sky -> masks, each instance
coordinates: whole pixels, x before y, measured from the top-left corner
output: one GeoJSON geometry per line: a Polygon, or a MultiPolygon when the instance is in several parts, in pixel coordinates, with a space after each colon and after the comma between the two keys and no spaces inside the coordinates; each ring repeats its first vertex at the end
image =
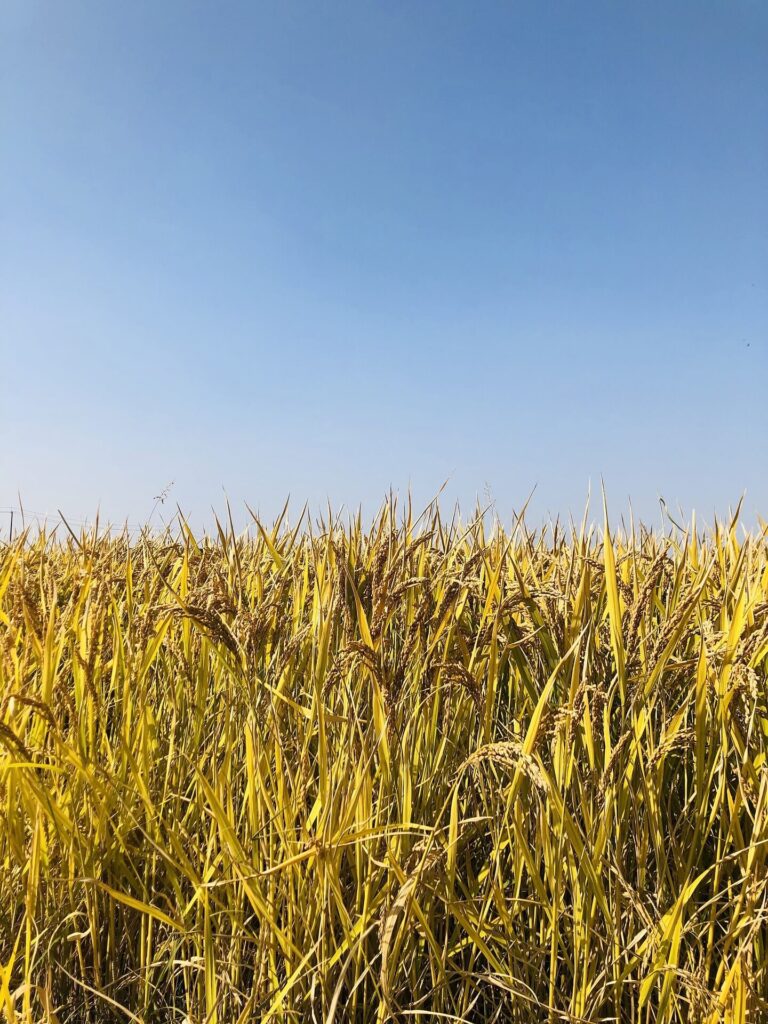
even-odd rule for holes
{"type": "Polygon", "coordinates": [[[706,521],[744,499],[747,516],[768,515],[768,11],[762,2],[399,2],[153,2],[1,0],[0,19],[0,537],[13,506],[55,516],[141,523],[180,508],[203,526],[228,498],[239,520],[245,503],[270,518],[285,502],[374,510],[390,488],[422,505],[439,491],[466,510],[493,500],[503,522],[529,498],[533,520],[578,512],[604,480],[612,509],[658,520],[658,498],[706,521]]]}

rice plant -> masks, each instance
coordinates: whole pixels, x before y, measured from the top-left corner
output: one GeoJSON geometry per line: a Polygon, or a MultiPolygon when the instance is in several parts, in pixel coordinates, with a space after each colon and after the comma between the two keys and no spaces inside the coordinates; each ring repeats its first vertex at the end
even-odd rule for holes
{"type": "Polygon", "coordinates": [[[730,523],[656,531],[551,525],[542,532],[517,521],[509,531],[481,516],[464,525],[432,507],[419,519],[389,503],[374,520],[256,523],[240,536],[226,521],[213,537],[195,537],[182,518],[174,532],[130,538],[96,531],[23,534],[0,551],[0,1010],[10,1024],[121,1021],[239,1024],[258,1021],[292,1022],[744,1022],[768,1019],[768,538],[730,523]]]}

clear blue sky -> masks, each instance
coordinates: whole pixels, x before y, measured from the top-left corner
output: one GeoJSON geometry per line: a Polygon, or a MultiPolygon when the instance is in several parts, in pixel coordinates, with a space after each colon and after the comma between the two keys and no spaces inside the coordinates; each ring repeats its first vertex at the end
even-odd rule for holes
{"type": "Polygon", "coordinates": [[[390,485],[425,501],[448,478],[447,495],[469,505],[491,493],[505,519],[536,484],[535,517],[579,508],[603,475],[613,507],[657,516],[657,494],[703,516],[726,509],[747,489],[746,509],[768,515],[768,9],[762,2],[305,2],[233,3],[4,0],[0,38],[0,356],[0,507],[21,499],[33,510],[142,521],[163,485],[175,481],[171,497],[201,521],[226,490],[236,509],[245,500],[270,515],[285,499],[374,507],[390,485]]]}

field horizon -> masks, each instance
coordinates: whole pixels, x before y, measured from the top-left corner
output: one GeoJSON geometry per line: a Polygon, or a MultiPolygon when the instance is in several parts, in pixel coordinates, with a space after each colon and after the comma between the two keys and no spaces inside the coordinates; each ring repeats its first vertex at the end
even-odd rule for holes
{"type": "Polygon", "coordinates": [[[410,489],[386,491],[384,499],[355,503],[301,500],[289,495],[268,513],[247,501],[231,502],[226,493],[219,508],[212,503],[204,516],[172,498],[173,484],[154,498],[150,511],[140,518],[104,514],[99,505],[91,516],[73,515],[57,505],[47,511],[28,508],[19,495],[15,503],[0,507],[0,543],[7,542],[24,531],[51,536],[102,533],[112,536],[125,536],[132,542],[144,537],[190,531],[199,541],[219,539],[223,531],[241,538],[278,524],[319,531],[373,524],[385,510],[392,519],[414,523],[436,513],[444,523],[464,527],[482,520],[485,528],[513,532],[519,523],[538,534],[589,528],[599,533],[608,525],[608,508],[612,507],[610,529],[619,536],[630,536],[633,530],[657,535],[696,533],[702,536],[736,525],[743,536],[765,533],[768,522],[758,506],[749,507],[746,489],[730,503],[706,509],[669,502],[660,493],[654,503],[643,501],[644,514],[637,512],[630,497],[623,503],[610,502],[603,484],[598,492],[589,486],[581,503],[553,509],[533,503],[538,491],[535,485],[519,505],[509,505],[492,496],[488,487],[482,500],[478,492],[468,503],[456,495],[444,496],[446,484],[424,501],[418,501],[410,489]]]}

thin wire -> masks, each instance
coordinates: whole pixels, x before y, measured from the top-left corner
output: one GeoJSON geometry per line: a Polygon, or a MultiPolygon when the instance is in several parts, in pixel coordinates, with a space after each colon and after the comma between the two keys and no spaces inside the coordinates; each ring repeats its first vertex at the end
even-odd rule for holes
{"type": "MultiPolygon", "coordinates": [[[[64,521],[61,515],[53,515],[24,508],[23,510],[18,508],[0,508],[0,515],[7,515],[12,519],[19,517],[21,521],[20,525],[22,529],[30,522],[38,526],[45,524],[62,525],[64,521]]],[[[148,528],[149,524],[140,524],[127,521],[123,524],[99,523],[99,532],[119,535],[127,533],[130,538],[139,534],[148,528]]],[[[66,522],[71,526],[89,529],[96,528],[96,520],[84,520],[67,518],[66,522]]]]}
{"type": "MultiPolygon", "coordinates": [[[[24,508],[17,507],[15,508],[0,508],[0,514],[18,515],[23,519],[29,518],[49,522],[62,522],[61,514],[53,515],[24,508]]],[[[99,524],[100,528],[109,529],[122,529],[126,526],[133,530],[139,530],[143,528],[143,524],[126,521],[124,525],[120,526],[111,524],[99,524]]],[[[97,525],[95,520],[83,520],[67,517],[67,522],[73,525],[88,527],[97,525]]]]}

